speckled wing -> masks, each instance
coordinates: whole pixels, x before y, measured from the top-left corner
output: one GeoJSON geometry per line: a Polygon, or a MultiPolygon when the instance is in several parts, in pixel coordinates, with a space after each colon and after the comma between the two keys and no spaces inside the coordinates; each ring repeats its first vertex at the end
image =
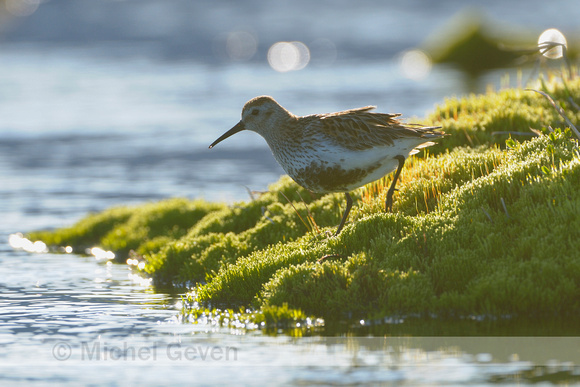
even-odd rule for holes
{"type": "Polygon", "coordinates": [[[425,138],[426,143],[430,139],[442,137],[442,133],[431,131],[439,127],[404,126],[397,118],[401,114],[372,113],[374,105],[335,113],[317,115],[312,117],[317,117],[317,122],[313,121],[311,125],[319,126],[318,131],[340,146],[350,150],[364,150],[379,146],[393,146],[396,139],[404,138],[425,138]]]}

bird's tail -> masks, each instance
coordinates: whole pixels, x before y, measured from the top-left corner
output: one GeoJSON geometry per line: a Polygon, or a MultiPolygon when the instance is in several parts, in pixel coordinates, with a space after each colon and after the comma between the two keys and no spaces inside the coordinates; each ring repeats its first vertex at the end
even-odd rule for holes
{"type": "Polygon", "coordinates": [[[412,129],[417,132],[421,132],[421,137],[425,138],[434,139],[442,138],[443,137],[448,136],[450,135],[436,129],[442,129],[442,127],[440,126],[421,126],[417,127],[413,127],[412,129]]]}
{"type": "MultiPolygon", "coordinates": [[[[416,131],[421,133],[421,138],[430,139],[439,139],[450,135],[443,132],[436,130],[443,128],[440,126],[432,126],[428,127],[420,126],[422,127],[412,128],[416,131]]],[[[435,142],[427,141],[415,147],[408,155],[412,155],[418,153],[420,149],[435,145],[435,142]]]]}

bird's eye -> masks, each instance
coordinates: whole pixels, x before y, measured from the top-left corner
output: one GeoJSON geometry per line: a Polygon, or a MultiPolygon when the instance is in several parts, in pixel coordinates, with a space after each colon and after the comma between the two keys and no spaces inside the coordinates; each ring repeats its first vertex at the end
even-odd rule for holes
{"type": "Polygon", "coordinates": [[[253,109],[251,112],[251,114],[255,116],[259,114],[259,110],[257,109],[253,109]]]}

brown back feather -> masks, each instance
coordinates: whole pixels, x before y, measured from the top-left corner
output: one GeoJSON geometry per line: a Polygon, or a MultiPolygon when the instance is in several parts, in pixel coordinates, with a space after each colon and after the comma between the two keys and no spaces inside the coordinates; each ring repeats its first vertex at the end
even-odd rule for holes
{"type": "Polygon", "coordinates": [[[368,106],[361,108],[353,109],[335,113],[323,114],[312,116],[318,118],[318,123],[312,122],[316,126],[320,126],[319,130],[325,135],[333,140],[337,144],[351,150],[360,150],[369,149],[376,146],[393,146],[396,139],[407,137],[417,137],[432,138],[438,138],[444,135],[439,132],[432,132],[439,127],[406,126],[397,119],[401,114],[374,113],[370,112],[375,106],[368,106]]]}

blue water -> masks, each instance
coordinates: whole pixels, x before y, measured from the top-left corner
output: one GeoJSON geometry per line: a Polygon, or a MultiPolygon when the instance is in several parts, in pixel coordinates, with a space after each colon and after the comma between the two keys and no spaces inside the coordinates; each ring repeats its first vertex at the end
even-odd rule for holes
{"type": "MultiPolygon", "coordinates": [[[[465,342],[430,347],[422,342],[397,342],[395,358],[384,345],[342,341],[334,344],[317,337],[297,340],[284,336],[268,337],[258,331],[234,330],[180,322],[180,296],[154,292],[148,283],[133,276],[127,266],[107,264],[75,255],[31,254],[11,249],[7,241],[11,233],[69,225],[89,212],[109,207],[179,196],[231,202],[248,199],[247,189],[264,190],[283,173],[258,135],[242,132],[210,151],[208,145],[238,121],[244,102],[257,95],[270,94],[293,113],[303,115],[377,104],[380,111],[404,113],[405,117],[423,117],[447,96],[466,94],[468,88],[461,73],[449,67],[434,67],[429,76],[418,83],[402,76],[398,53],[418,45],[466,4],[477,5],[504,26],[514,24],[538,34],[547,27],[559,27],[571,43],[578,40],[579,8],[574,0],[554,2],[457,1],[425,2],[314,2],[303,0],[290,3],[182,1],[90,1],[54,0],[43,3],[30,16],[10,17],[0,3],[0,385],[101,384],[174,384],[183,382],[261,384],[353,384],[382,385],[486,384],[546,364],[551,359],[526,359],[525,345],[518,348],[516,357],[465,342]],[[300,40],[311,47],[311,61],[303,70],[278,73],[267,62],[268,47],[280,40],[300,40]],[[235,58],[227,50],[227,39],[243,30],[255,39],[254,54],[235,58]],[[237,359],[223,357],[228,348],[237,359]]],[[[548,364],[566,372],[575,356],[567,355],[548,364]]],[[[498,86],[504,69],[486,75],[485,81],[498,86]]]]}

